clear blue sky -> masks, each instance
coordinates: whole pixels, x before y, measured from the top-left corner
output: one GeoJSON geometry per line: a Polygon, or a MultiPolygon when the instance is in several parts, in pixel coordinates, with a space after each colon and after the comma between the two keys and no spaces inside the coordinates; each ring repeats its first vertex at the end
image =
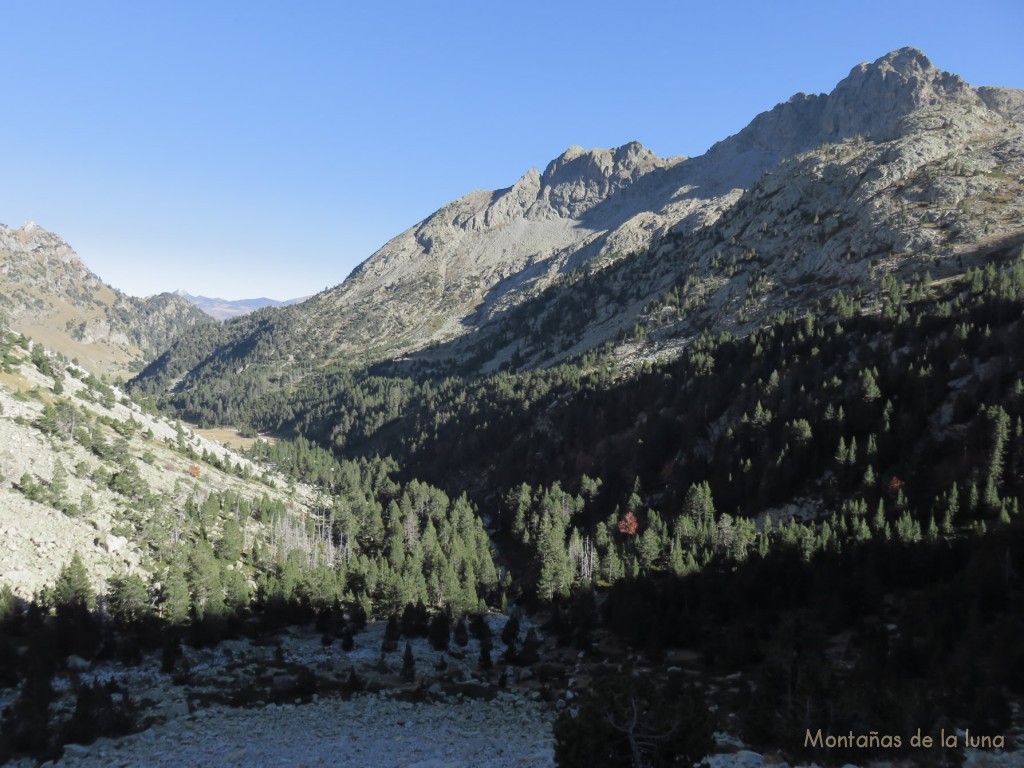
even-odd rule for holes
{"type": "Polygon", "coordinates": [[[0,67],[5,85],[0,133],[5,151],[0,198],[0,221],[14,227],[29,218],[63,236],[104,280],[129,293],[143,295],[176,288],[228,298],[302,296],[336,284],[383,243],[452,199],[473,190],[507,187],[531,166],[542,167],[569,146],[612,147],[636,139],[661,155],[696,155],[795,92],[827,92],[856,65],[908,44],[922,49],[938,67],[958,73],[970,83],[1024,87],[1024,4],[1019,0],[962,2],[646,2],[416,2],[357,4],[342,2],[33,2],[4,2],[0,67]]]}

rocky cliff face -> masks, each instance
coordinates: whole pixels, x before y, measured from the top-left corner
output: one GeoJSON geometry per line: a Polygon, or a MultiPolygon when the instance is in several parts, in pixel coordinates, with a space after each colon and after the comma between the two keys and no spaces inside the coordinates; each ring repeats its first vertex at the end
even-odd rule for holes
{"type": "Polygon", "coordinates": [[[175,336],[186,328],[210,321],[201,312],[179,297],[164,294],[144,299],[128,296],[106,285],[92,273],[63,239],[29,221],[16,230],[0,225],[0,312],[11,327],[70,357],[75,357],[96,372],[123,374],[139,368],[141,363],[167,348],[175,336]]]}

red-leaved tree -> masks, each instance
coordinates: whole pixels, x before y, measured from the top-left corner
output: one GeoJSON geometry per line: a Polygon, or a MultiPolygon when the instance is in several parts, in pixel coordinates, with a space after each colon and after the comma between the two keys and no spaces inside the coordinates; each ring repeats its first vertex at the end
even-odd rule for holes
{"type": "Polygon", "coordinates": [[[625,514],[620,520],[618,524],[618,530],[625,535],[631,536],[636,534],[638,527],[638,522],[634,514],[630,511],[625,514]]]}

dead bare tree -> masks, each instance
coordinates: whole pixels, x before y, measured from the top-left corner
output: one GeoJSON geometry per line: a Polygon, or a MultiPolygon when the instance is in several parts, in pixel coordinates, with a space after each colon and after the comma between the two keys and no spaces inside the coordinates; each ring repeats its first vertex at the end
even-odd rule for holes
{"type": "Polygon", "coordinates": [[[631,696],[630,701],[631,712],[627,723],[617,723],[609,712],[607,716],[608,723],[615,730],[626,735],[630,746],[634,768],[647,768],[651,764],[646,757],[655,752],[660,744],[666,741],[674,732],[675,728],[659,733],[644,722],[641,711],[636,698],[631,696]]]}

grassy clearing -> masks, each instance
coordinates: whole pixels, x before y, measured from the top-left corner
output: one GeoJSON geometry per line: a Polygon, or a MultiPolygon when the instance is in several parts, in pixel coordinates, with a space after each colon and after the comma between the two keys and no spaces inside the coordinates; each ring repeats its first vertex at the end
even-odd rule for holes
{"type": "Polygon", "coordinates": [[[276,441],[274,437],[264,436],[257,438],[250,438],[240,436],[237,430],[230,428],[220,428],[202,429],[198,428],[193,425],[187,425],[197,434],[205,438],[219,443],[226,446],[238,449],[247,449],[253,445],[257,439],[262,439],[272,443],[276,441]]]}

